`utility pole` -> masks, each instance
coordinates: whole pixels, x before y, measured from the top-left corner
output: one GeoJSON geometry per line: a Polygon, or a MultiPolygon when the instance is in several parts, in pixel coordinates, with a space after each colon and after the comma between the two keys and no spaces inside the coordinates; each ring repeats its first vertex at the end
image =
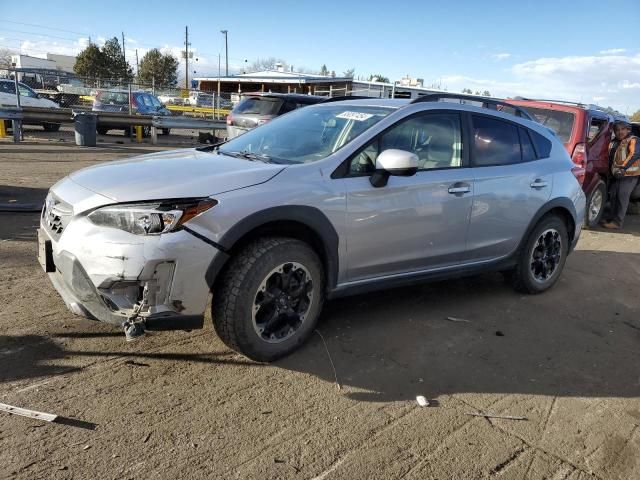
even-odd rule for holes
{"type": "Polygon", "coordinates": [[[221,33],[224,35],[225,39],[225,57],[226,65],[225,72],[225,76],[229,77],[229,72],[228,63],[229,65],[228,58],[228,30],[221,30],[221,33]]]}
{"type": "Polygon", "coordinates": [[[184,51],[185,57],[185,88],[189,90],[189,69],[188,67],[189,53],[188,49],[190,44],[189,45],[188,36],[188,26],[186,26],[185,29],[185,53],[184,51]]]}
{"type": "Polygon", "coordinates": [[[122,35],[122,48],[123,58],[124,62],[126,62],[125,47],[125,39],[123,31],[122,33],[121,31],[122,35]]]}
{"type": "Polygon", "coordinates": [[[138,51],[139,50],[135,49],[136,59],[136,73],[139,77],[139,66],[138,55],[138,51]]]}

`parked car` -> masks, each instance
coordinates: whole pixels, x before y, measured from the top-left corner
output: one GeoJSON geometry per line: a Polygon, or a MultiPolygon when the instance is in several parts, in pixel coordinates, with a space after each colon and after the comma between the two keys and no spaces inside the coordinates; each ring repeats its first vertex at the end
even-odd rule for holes
{"type": "Polygon", "coordinates": [[[162,104],[165,105],[183,105],[185,100],[181,97],[177,95],[168,94],[164,94],[162,95],[158,95],[157,97],[162,104]]]}
{"type": "Polygon", "coordinates": [[[541,293],[554,286],[581,233],[586,199],[573,171],[574,166],[563,145],[551,131],[536,122],[487,108],[436,101],[438,94],[413,100],[385,99],[349,100],[318,104],[291,112],[222,145],[160,153],[85,168],[56,183],[48,193],[39,231],[40,261],[71,312],[119,325],[124,321],[144,319],[147,328],[170,322],[182,328],[201,327],[209,295],[213,291],[212,316],[216,332],[228,346],[258,361],[271,361],[298,348],[313,331],[325,299],[425,281],[492,271],[503,271],[519,292],[541,293]]]}
{"type": "MultiPolygon", "coordinates": [[[[22,106],[29,107],[52,108],[59,108],[58,104],[48,99],[40,97],[35,91],[28,86],[22,83],[18,83],[18,88],[20,96],[20,102],[22,106]]],[[[14,80],[6,79],[0,79],[0,106],[16,107],[16,93],[14,80]]],[[[45,131],[52,132],[60,130],[60,123],[22,122],[28,124],[42,125],[45,131]]],[[[7,128],[11,128],[11,121],[5,121],[7,128]]]]}
{"type": "MultiPolygon", "coordinates": [[[[122,90],[101,90],[96,94],[92,110],[100,112],[116,112],[129,113],[129,92],[122,90]]],[[[142,91],[131,92],[131,105],[133,114],[150,115],[172,115],[171,111],[166,108],[155,95],[142,91]]],[[[122,126],[103,124],[99,124],[97,128],[97,132],[102,135],[106,134],[110,130],[116,129],[123,130],[122,126]]],[[[144,136],[148,136],[151,127],[144,127],[144,136]]],[[[169,135],[171,129],[162,129],[163,135],[169,135]]],[[[124,128],[125,133],[129,134],[129,127],[124,128]]]]}
{"type": "Polygon", "coordinates": [[[267,122],[278,116],[305,106],[310,105],[326,100],[326,97],[298,94],[258,93],[245,94],[243,99],[236,105],[227,117],[227,137],[231,139],[267,122]]]}
{"type": "Polygon", "coordinates": [[[574,163],[585,171],[581,178],[582,186],[587,198],[587,214],[585,218],[585,224],[592,227],[597,226],[602,217],[607,199],[611,177],[608,154],[608,147],[613,135],[613,127],[614,117],[596,107],[577,103],[528,99],[524,100],[509,100],[509,103],[523,107],[528,112],[538,121],[553,130],[564,144],[574,163]]]}
{"type": "Polygon", "coordinates": [[[201,91],[191,91],[188,97],[184,99],[184,106],[193,106],[211,108],[214,106],[225,109],[231,107],[232,105],[230,101],[222,96],[217,100],[214,93],[201,91]]]}

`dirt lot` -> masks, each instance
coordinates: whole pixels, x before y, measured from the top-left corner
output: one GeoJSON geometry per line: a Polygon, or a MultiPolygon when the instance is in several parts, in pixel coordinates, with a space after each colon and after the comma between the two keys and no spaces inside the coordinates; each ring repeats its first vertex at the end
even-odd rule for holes
{"type": "MultiPolygon", "coordinates": [[[[69,314],[36,261],[35,230],[38,214],[0,214],[0,402],[53,413],[72,419],[52,424],[0,413],[0,478],[137,478],[233,478],[358,479],[381,478],[640,479],[640,217],[631,217],[623,233],[585,232],[557,287],[542,296],[519,296],[496,274],[332,301],[328,304],[319,327],[327,343],[342,388],[338,390],[323,342],[317,334],[294,355],[269,366],[253,363],[227,349],[215,335],[208,320],[203,331],[156,332],[137,342],[127,344],[119,330],[69,314]],[[527,416],[526,421],[487,419],[466,415],[479,410],[498,414],[527,416]],[[417,407],[416,394],[432,399],[432,408],[417,407]],[[449,315],[469,322],[448,322],[449,315]]],[[[39,203],[50,185],[67,173],[90,164],[151,151],[151,146],[112,143],[122,137],[105,137],[98,148],[81,149],[50,135],[48,140],[18,145],[0,142],[0,204],[14,198],[23,203],[39,203]]]]}

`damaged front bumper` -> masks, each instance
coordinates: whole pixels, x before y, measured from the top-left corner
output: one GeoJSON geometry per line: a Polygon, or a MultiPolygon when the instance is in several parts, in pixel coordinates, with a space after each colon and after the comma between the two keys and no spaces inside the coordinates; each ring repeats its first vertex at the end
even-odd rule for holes
{"type": "Polygon", "coordinates": [[[209,291],[205,278],[206,268],[219,251],[184,230],[155,236],[139,236],[115,229],[95,226],[84,216],[63,218],[57,223],[49,221],[45,207],[38,232],[40,262],[70,311],[78,315],[117,325],[134,316],[144,320],[148,329],[190,329],[202,327],[209,291]]]}

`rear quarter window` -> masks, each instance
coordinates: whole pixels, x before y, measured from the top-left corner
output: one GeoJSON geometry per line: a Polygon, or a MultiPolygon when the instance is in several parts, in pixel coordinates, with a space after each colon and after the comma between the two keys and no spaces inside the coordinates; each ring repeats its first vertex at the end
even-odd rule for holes
{"type": "Polygon", "coordinates": [[[548,158],[550,155],[552,145],[550,140],[549,140],[542,135],[532,130],[528,130],[535,147],[538,158],[548,158]]]}

